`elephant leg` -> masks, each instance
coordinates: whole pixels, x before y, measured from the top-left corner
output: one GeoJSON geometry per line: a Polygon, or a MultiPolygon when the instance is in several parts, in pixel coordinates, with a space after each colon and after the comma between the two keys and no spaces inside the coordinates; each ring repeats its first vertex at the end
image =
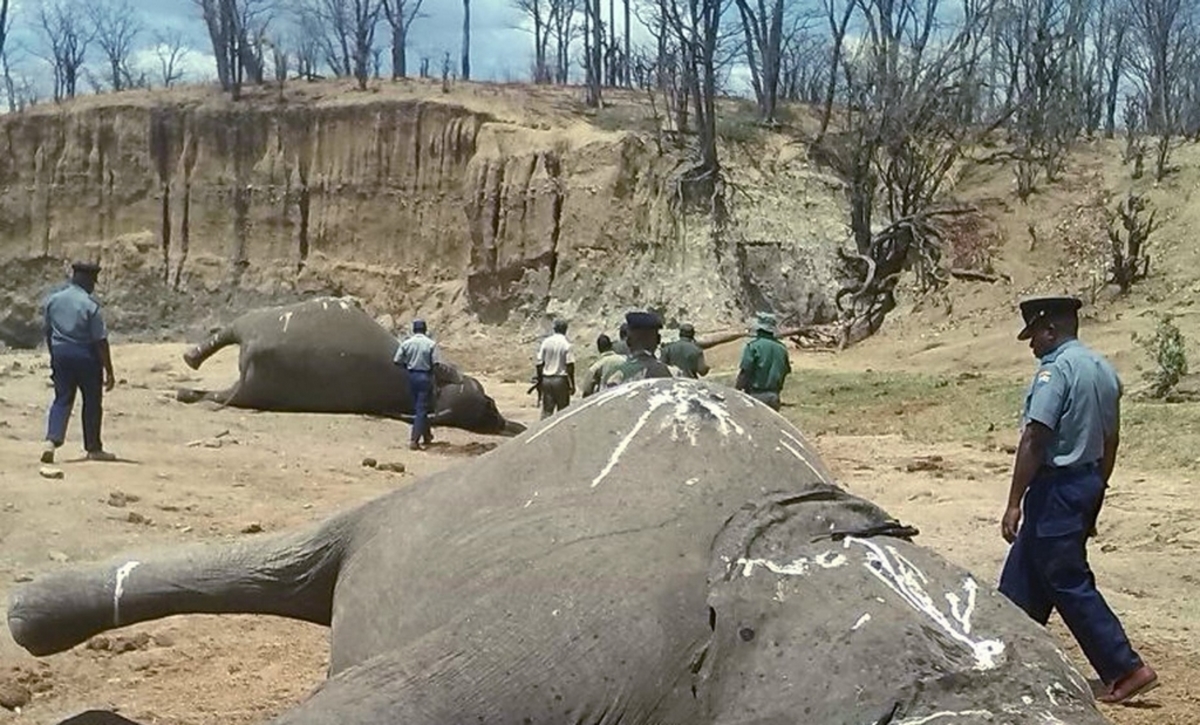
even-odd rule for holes
{"type": "Polygon", "coordinates": [[[216,391],[194,388],[177,388],[176,397],[178,401],[189,404],[199,402],[213,402],[224,406],[229,405],[237,407],[237,394],[241,387],[241,381],[223,390],[216,391]]]}
{"type": "Polygon", "coordinates": [[[183,358],[186,364],[194,370],[199,368],[203,362],[224,347],[239,342],[239,337],[235,330],[232,326],[226,326],[213,335],[184,354],[183,358]]]}
{"type": "Polygon", "coordinates": [[[269,537],[250,537],[231,544],[204,544],[179,547],[162,553],[152,551],[120,557],[103,564],[84,565],[42,576],[13,592],[9,598],[8,623],[13,640],[37,657],[64,651],[103,631],[177,614],[200,613],[270,614],[327,625],[331,622],[333,592],[345,546],[359,514],[355,509],[311,528],[269,537]]]}

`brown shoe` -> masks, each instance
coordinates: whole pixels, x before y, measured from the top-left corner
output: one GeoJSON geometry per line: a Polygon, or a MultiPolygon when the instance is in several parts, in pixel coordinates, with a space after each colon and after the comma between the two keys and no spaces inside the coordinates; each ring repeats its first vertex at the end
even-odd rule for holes
{"type": "Polygon", "coordinates": [[[99,450],[101,451],[89,451],[86,456],[87,460],[94,461],[102,461],[107,462],[116,461],[117,458],[115,454],[107,451],[99,450]]]}
{"type": "Polygon", "coordinates": [[[56,447],[52,441],[45,441],[40,458],[40,462],[44,464],[50,464],[54,463],[56,447]]]}
{"type": "Polygon", "coordinates": [[[409,446],[410,450],[421,450],[421,445],[416,441],[412,441],[409,446]]]}
{"type": "Polygon", "coordinates": [[[1097,699],[1102,702],[1110,704],[1124,704],[1135,697],[1144,694],[1157,687],[1159,683],[1156,672],[1147,665],[1142,665],[1131,673],[1121,678],[1114,683],[1107,693],[1100,695],[1097,699]]]}

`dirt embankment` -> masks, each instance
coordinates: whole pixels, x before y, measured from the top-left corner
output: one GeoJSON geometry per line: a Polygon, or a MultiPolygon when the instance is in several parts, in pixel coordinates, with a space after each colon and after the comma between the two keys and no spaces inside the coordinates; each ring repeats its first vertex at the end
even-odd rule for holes
{"type": "Polygon", "coordinates": [[[562,98],[540,97],[515,88],[461,90],[443,97],[410,83],[356,95],[337,85],[313,84],[233,103],[210,91],[115,94],[0,118],[0,293],[5,311],[0,332],[9,345],[37,343],[28,326],[40,292],[62,276],[65,259],[89,253],[114,270],[101,288],[117,330],[141,333],[207,325],[256,305],[316,293],[353,294],[378,314],[423,315],[444,330],[481,324],[536,328],[549,315],[570,315],[582,329],[609,326],[630,305],[653,307],[670,322],[683,317],[710,327],[738,324],[754,309],[768,305],[792,322],[817,321],[831,314],[832,250],[844,237],[839,185],[815,170],[797,148],[755,151],[753,164],[730,163],[732,222],[717,235],[704,215],[680,215],[673,202],[683,152],[659,149],[648,134],[602,130],[562,98]]]}

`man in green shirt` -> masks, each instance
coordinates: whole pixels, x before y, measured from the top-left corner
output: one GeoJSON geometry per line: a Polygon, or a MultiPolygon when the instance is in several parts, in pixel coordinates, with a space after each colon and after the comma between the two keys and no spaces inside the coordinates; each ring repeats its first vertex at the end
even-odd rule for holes
{"type": "Polygon", "coordinates": [[[626,337],[630,352],[613,372],[603,379],[603,387],[608,388],[615,387],[623,383],[648,378],[668,378],[673,376],[669,368],[655,357],[655,351],[660,341],[661,323],[656,315],[650,312],[636,311],[627,313],[626,318],[628,332],[626,337]]]}
{"type": "Polygon", "coordinates": [[[607,334],[600,334],[597,339],[597,347],[600,357],[589,367],[582,392],[582,397],[587,397],[603,387],[603,382],[618,368],[625,362],[625,356],[616,353],[613,349],[613,344],[607,334]]]}
{"type": "Polygon", "coordinates": [[[745,345],[734,388],[743,391],[778,411],[781,405],[780,394],[786,378],[791,371],[788,352],[785,346],[775,338],[776,323],[774,313],[758,313],[754,328],[756,337],[745,345]]]}
{"type": "Polygon", "coordinates": [[[660,360],[665,364],[676,368],[681,371],[681,376],[694,379],[707,375],[709,368],[705,359],[703,350],[695,341],[695,330],[691,324],[685,323],[679,326],[679,339],[663,346],[660,351],[660,360]]]}

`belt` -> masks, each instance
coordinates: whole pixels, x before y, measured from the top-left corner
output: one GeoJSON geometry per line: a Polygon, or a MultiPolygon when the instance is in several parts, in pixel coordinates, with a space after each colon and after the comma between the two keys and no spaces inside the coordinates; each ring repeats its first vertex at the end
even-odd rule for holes
{"type": "Polygon", "coordinates": [[[1042,465],[1037,471],[1038,475],[1048,475],[1053,476],[1057,475],[1089,473],[1099,469],[1101,462],[1080,463],[1067,466],[1042,465]]]}

